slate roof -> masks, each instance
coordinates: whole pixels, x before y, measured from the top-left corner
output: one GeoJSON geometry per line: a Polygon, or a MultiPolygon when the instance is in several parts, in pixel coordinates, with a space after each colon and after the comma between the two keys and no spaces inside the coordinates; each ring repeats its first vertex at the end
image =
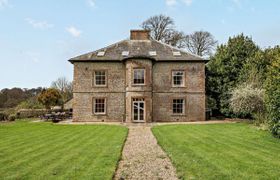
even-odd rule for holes
{"type": "Polygon", "coordinates": [[[135,58],[145,58],[152,59],[156,61],[189,61],[208,62],[208,60],[202,58],[202,57],[192,54],[180,49],[176,48],[164,43],[154,40],[123,40],[121,41],[101,49],[91,52],[72,58],[69,60],[71,63],[75,62],[108,61],[122,61],[126,59],[135,58]],[[129,52],[128,56],[123,56],[122,53],[124,50],[129,52]],[[104,56],[97,56],[98,52],[102,52],[103,51],[105,52],[104,56]],[[149,51],[157,51],[155,56],[150,55],[149,51]],[[173,52],[178,52],[178,51],[182,54],[179,56],[174,56],[173,52]]]}

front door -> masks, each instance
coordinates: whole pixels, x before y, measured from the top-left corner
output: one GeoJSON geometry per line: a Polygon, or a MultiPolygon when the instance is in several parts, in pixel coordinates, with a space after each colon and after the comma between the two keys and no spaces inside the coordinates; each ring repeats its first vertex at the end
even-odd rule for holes
{"type": "Polygon", "coordinates": [[[145,110],[145,104],[144,99],[133,98],[133,108],[132,106],[133,114],[133,121],[136,122],[144,122],[145,110]]]}

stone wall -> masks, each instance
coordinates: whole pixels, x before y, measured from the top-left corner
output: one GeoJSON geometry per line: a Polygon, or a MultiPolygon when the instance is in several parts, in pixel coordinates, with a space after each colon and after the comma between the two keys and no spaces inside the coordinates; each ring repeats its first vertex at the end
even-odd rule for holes
{"type": "Polygon", "coordinates": [[[103,93],[99,92],[101,93],[74,93],[73,114],[73,121],[83,121],[81,122],[87,121],[112,122],[114,121],[121,122],[124,120],[125,116],[125,93],[103,93]],[[98,98],[98,97],[107,99],[106,100],[106,114],[101,114],[97,115],[93,113],[93,102],[94,98],[98,98]]]}
{"type": "Polygon", "coordinates": [[[205,120],[205,67],[204,63],[182,63],[178,62],[174,63],[166,62],[162,62],[154,64],[153,69],[153,122],[180,121],[201,121],[205,120]],[[172,87],[172,70],[185,70],[185,87],[172,87]],[[180,98],[185,99],[185,113],[181,115],[174,115],[172,111],[172,104],[174,98],[180,98]]]}
{"type": "Polygon", "coordinates": [[[122,122],[125,118],[125,64],[118,62],[109,62],[103,63],[99,62],[93,63],[88,63],[85,62],[81,63],[74,63],[74,73],[73,90],[74,98],[73,105],[73,121],[115,121],[122,122]],[[105,70],[107,74],[107,83],[106,87],[95,87],[93,82],[94,70],[105,70]],[[93,113],[93,99],[97,97],[105,98],[107,106],[105,115],[97,115],[93,113]]]}

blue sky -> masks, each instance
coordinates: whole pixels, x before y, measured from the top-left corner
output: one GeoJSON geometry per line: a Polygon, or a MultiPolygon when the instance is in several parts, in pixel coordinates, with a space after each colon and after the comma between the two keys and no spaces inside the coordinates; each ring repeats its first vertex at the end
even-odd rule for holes
{"type": "Polygon", "coordinates": [[[206,30],[212,33],[220,44],[226,42],[229,36],[233,36],[242,32],[252,37],[259,46],[263,48],[280,44],[280,0],[160,0],[67,0],[0,0],[0,75],[0,89],[16,87],[27,88],[42,86],[47,88],[51,82],[61,76],[65,76],[72,81],[73,71],[73,67],[67,60],[71,57],[97,49],[122,39],[129,38],[129,29],[138,29],[141,22],[153,15],[162,14],[172,17],[175,21],[177,29],[189,33],[198,30],[206,30]]]}

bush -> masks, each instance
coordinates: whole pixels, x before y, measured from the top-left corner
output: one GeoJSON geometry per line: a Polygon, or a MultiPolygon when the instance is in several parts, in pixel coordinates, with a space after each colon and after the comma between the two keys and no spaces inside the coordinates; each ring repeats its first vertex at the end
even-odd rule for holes
{"type": "Polygon", "coordinates": [[[232,96],[230,100],[230,106],[234,113],[236,113],[244,115],[249,115],[253,116],[256,121],[256,124],[261,124],[265,123],[265,111],[264,94],[264,90],[256,87],[253,87],[253,85],[245,85],[247,84],[239,86],[232,91],[232,96]]]}
{"type": "Polygon", "coordinates": [[[8,117],[6,113],[2,112],[0,112],[0,121],[4,121],[8,119],[8,117]]]}
{"type": "Polygon", "coordinates": [[[13,115],[9,115],[8,120],[11,121],[15,121],[16,117],[16,115],[12,114],[13,115]]]}

